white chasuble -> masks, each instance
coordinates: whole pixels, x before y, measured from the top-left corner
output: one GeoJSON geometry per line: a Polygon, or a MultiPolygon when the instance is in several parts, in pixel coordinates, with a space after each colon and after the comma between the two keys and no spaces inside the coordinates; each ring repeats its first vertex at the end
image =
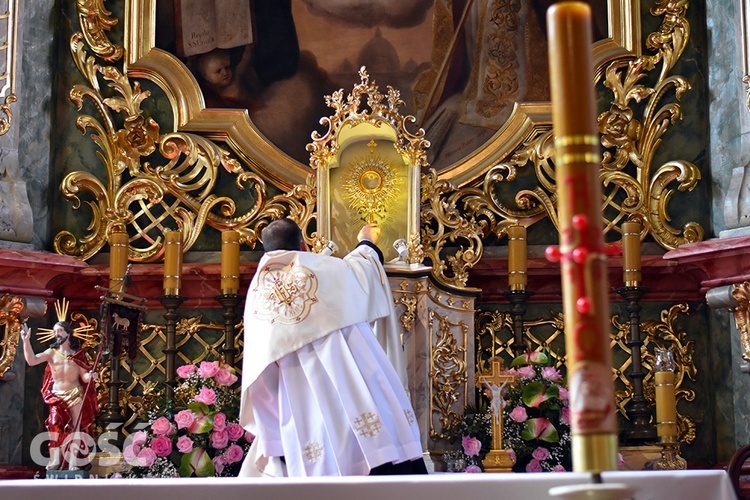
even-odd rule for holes
{"type": "Polygon", "coordinates": [[[245,312],[245,345],[240,423],[257,437],[242,467],[241,475],[276,475],[305,476],[328,475],[364,475],[380,464],[418,459],[422,454],[418,426],[402,380],[376,338],[370,324],[393,313],[393,303],[385,274],[374,250],[362,245],[349,254],[345,260],[301,252],[271,251],[261,261],[248,293],[245,312]],[[285,468],[279,459],[285,457],[285,468]]]}

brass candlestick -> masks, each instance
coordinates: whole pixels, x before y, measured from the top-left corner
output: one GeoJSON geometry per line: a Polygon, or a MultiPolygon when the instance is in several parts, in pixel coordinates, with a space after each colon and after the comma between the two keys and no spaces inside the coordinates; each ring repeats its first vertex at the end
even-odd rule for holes
{"type": "Polygon", "coordinates": [[[661,439],[660,445],[662,446],[661,458],[654,465],[655,470],[685,470],[687,466],[686,461],[679,455],[680,447],[678,436],[675,385],[675,375],[676,363],[672,351],[668,349],[655,349],[655,387],[656,409],[657,433],[661,439]]]}
{"type": "Polygon", "coordinates": [[[164,295],[157,297],[166,310],[163,316],[167,322],[166,327],[166,346],[164,351],[166,359],[165,366],[165,379],[167,399],[172,401],[174,393],[174,388],[176,384],[176,371],[175,362],[177,350],[175,340],[176,334],[177,310],[185,299],[182,295],[177,294],[175,295],[164,295]]]}
{"type": "Polygon", "coordinates": [[[240,302],[240,296],[236,293],[228,293],[215,296],[215,299],[221,304],[224,309],[223,318],[224,316],[224,330],[225,336],[224,345],[222,349],[224,362],[234,368],[234,366],[237,350],[235,346],[237,307],[240,302]]]}
{"type": "Polygon", "coordinates": [[[639,285],[622,287],[616,290],[626,301],[630,324],[630,337],[627,343],[631,351],[631,357],[632,369],[629,375],[633,389],[633,395],[630,401],[626,404],[625,409],[630,426],[621,433],[624,441],[630,444],[637,445],[655,441],[656,433],[651,423],[652,411],[650,406],[644,395],[643,384],[645,373],[642,367],[642,358],[641,351],[643,344],[640,328],[640,300],[647,289],[639,285]]]}
{"type": "Polygon", "coordinates": [[[502,293],[512,305],[511,313],[513,320],[513,329],[514,339],[511,346],[515,357],[521,355],[529,351],[528,346],[524,338],[524,327],[523,320],[526,310],[526,304],[528,300],[534,293],[526,289],[514,290],[512,289],[502,293]]]}

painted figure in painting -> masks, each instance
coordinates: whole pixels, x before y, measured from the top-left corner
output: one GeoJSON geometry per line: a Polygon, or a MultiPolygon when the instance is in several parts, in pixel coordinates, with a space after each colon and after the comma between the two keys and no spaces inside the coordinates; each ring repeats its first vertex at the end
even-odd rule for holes
{"type": "MultiPolygon", "coordinates": [[[[505,124],[516,102],[549,101],[549,84],[544,13],[553,0],[514,2],[506,0],[255,0],[251,7],[255,34],[252,44],[252,68],[260,85],[252,91],[252,100],[263,104],[250,111],[251,121],[267,139],[300,163],[308,164],[309,156],[304,148],[312,130],[319,129],[318,118],[330,115],[322,97],[357,81],[357,70],[364,65],[372,79],[382,87],[389,85],[399,90],[406,105],[402,112],[418,117],[417,127],[424,127],[431,146],[428,160],[438,170],[460,161],[487,141],[505,124]]],[[[606,36],[606,2],[591,2],[594,13],[595,40],[606,36]]],[[[159,46],[170,51],[166,29],[159,46]]],[[[171,5],[174,0],[159,0],[171,5]]]]}

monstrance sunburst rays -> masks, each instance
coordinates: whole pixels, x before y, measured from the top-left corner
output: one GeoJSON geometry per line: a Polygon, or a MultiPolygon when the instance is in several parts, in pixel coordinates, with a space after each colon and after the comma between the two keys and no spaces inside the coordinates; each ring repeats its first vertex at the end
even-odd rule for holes
{"type": "MultiPolygon", "coordinates": [[[[381,223],[387,217],[389,209],[398,197],[400,190],[401,180],[398,176],[395,167],[391,161],[376,154],[371,150],[370,155],[359,157],[352,162],[342,184],[344,199],[348,201],[350,209],[354,210],[360,218],[368,224],[381,223]]],[[[372,148],[376,145],[372,140],[368,145],[372,148]]]]}
{"type": "MultiPolygon", "coordinates": [[[[90,333],[91,331],[97,329],[92,325],[87,324],[73,328],[73,336],[81,340],[83,344],[91,343],[95,343],[97,339],[96,333],[90,333]]],[[[58,321],[66,321],[69,305],[67,298],[55,301],[55,309],[58,321]]],[[[38,341],[41,343],[45,343],[54,339],[55,334],[53,329],[45,328],[38,328],[36,336],[38,341]]]]}

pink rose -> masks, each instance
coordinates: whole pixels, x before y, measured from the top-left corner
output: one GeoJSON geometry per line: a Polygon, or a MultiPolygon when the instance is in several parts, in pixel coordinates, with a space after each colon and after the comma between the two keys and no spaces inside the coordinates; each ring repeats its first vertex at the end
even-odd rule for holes
{"type": "Polygon", "coordinates": [[[554,382],[560,380],[562,377],[559,371],[553,367],[543,367],[542,370],[542,377],[546,380],[554,382]]]}
{"type": "Polygon", "coordinates": [[[465,470],[466,473],[481,473],[482,471],[480,467],[477,465],[474,464],[467,466],[465,470]]]}
{"type": "Polygon", "coordinates": [[[517,459],[517,458],[515,453],[513,449],[511,448],[509,448],[505,450],[512,461],[515,466],[517,459]]]}
{"type": "Polygon", "coordinates": [[[245,439],[248,443],[252,443],[254,441],[255,437],[255,435],[248,431],[245,434],[245,439]]]}
{"type": "Polygon", "coordinates": [[[195,397],[194,400],[209,405],[215,404],[217,399],[215,391],[213,389],[206,387],[202,387],[199,392],[195,397]]]}
{"type": "Polygon", "coordinates": [[[228,443],[228,435],[226,431],[222,430],[223,431],[216,431],[211,434],[211,442],[212,446],[216,449],[222,449],[226,447],[228,443]]]}
{"type": "Polygon", "coordinates": [[[198,370],[200,375],[205,378],[211,378],[215,376],[219,370],[219,366],[217,362],[209,362],[203,361],[199,366],[198,370]]]}
{"type": "Polygon", "coordinates": [[[559,398],[563,401],[567,401],[569,398],[569,391],[565,388],[561,387],[560,389],[559,387],[559,398]]]}
{"type": "Polygon", "coordinates": [[[212,460],[214,467],[215,470],[217,474],[221,474],[223,471],[226,461],[225,463],[225,458],[222,456],[217,456],[212,459],[212,460]]]}
{"type": "Polygon", "coordinates": [[[151,426],[152,431],[157,435],[170,435],[174,433],[174,429],[172,424],[166,417],[162,416],[155,420],[151,426]]]}
{"type": "Polygon", "coordinates": [[[562,465],[558,464],[554,466],[553,471],[554,472],[566,472],[566,470],[562,465]]]}
{"type": "Polygon", "coordinates": [[[525,408],[521,406],[516,406],[509,414],[510,418],[519,423],[525,422],[528,417],[525,408]]]}
{"type": "Polygon", "coordinates": [[[567,407],[563,407],[561,411],[561,415],[560,420],[562,424],[569,425],[570,423],[570,409],[567,407]]]}
{"type": "Polygon", "coordinates": [[[465,454],[470,457],[478,455],[481,449],[481,442],[477,438],[469,436],[462,436],[462,446],[465,454]]]}
{"type": "Polygon", "coordinates": [[[188,378],[191,374],[195,373],[196,369],[195,365],[189,364],[190,365],[185,365],[181,366],[176,369],[176,373],[179,377],[184,378],[188,378]]]}
{"type": "Polygon", "coordinates": [[[146,442],[148,438],[148,434],[143,430],[139,430],[130,436],[132,445],[137,448],[142,447],[146,442]]]}
{"type": "Polygon", "coordinates": [[[187,436],[182,436],[177,439],[176,446],[179,452],[184,453],[189,453],[193,448],[193,443],[192,439],[187,436]]]}
{"type": "Polygon", "coordinates": [[[144,448],[138,453],[137,458],[138,466],[143,467],[151,467],[154,463],[157,457],[153,450],[149,447],[144,448]]]}
{"type": "Polygon", "coordinates": [[[156,455],[160,457],[165,457],[169,455],[172,451],[172,441],[166,436],[162,435],[152,440],[150,444],[151,448],[156,455]]]}
{"type": "Polygon", "coordinates": [[[537,460],[542,461],[546,460],[550,455],[549,451],[545,448],[540,446],[535,449],[532,453],[532,457],[537,460]]]}
{"type": "Polygon", "coordinates": [[[180,429],[187,428],[192,425],[195,420],[195,415],[190,409],[186,409],[179,412],[175,415],[175,422],[179,430],[180,429]]]}
{"type": "Polygon", "coordinates": [[[123,453],[123,457],[126,462],[131,465],[136,466],[138,465],[137,456],[139,449],[134,446],[133,444],[125,446],[123,453]]]}
{"type": "Polygon", "coordinates": [[[236,423],[229,423],[226,428],[228,436],[231,441],[236,441],[240,439],[243,435],[245,431],[243,427],[236,423]]]}
{"type": "Polygon", "coordinates": [[[226,429],[226,414],[219,412],[214,415],[213,420],[213,429],[216,431],[222,431],[226,429]]]}
{"type": "Polygon", "coordinates": [[[526,468],[526,472],[541,472],[542,470],[541,464],[539,460],[533,459],[527,464],[526,468]]]}
{"type": "Polygon", "coordinates": [[[230,386],[237,382],[238,378],[236,375],[232,374],[229,370],[225,369],[219,369],[215,376],[215,379],[218,384],[222,386],[230,386]]]}
{"type": "Polygon", "coordinates": [[[535,377],[536,373],[533,367],[529,366],[523,366],[517,370],[519,376],[523,379],[530,379],[535,377]]]}
{"type": "Polygon", "coordinates": [[[241,461],[244,455],[244,451],[241,447],[235,444],[230,445],[225,454],[226,461],[228,464],[235,463],[241,461]]]}

